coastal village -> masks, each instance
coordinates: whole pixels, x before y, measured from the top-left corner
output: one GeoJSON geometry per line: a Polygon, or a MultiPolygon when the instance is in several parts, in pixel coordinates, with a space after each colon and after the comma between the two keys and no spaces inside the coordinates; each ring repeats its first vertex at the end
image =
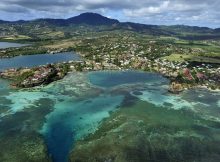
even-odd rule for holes
{"type": "Polygon", "coordinates": [[[210,65],[203,64],[200,66],[191,67],[189,62],[180,63],[176,62],[171,62],[165,59],[157,59],[153,61],[146,58],[141,57],[133,55],[128,56],[124,57],[119,61],[120,65],[116,64],[106,55],[102,57],[103,61],[99,62],[89,60],[73,62],[62,63],[55,65],[51,65],[51,64],[35,68],[13,69],[9,69],[5,71],[0,73],[1,78],[6,78],[19,80],[20,79],[19,84],[16,80],[15,84],[11,84],[15,87],[20,87],[25,88],[37,86],[44,84],[48,84],[53,81],[61,79],[70,71],[88,71],[111,70],[140,70],[148,72],[157,72],[171,80],[171,91],[175,93],[189,88],[197,86],[210,88],[212,90],[220,88],[220,67],[215,68],[210,65]]]}
{"type": "Polygon", "coordinates": [[[157,72],[166,77],[170,79],[172,83],[176,83],[175,84],[171,84],[171,89],[176,92],[181,91],[184,89],[186,89],[194,87],[206,87],[213,90],[216,89],[220,89],[220,67],[216,68],[209,65],[202,64],[201,66],[193,66],[191,67],[189,62],[180,63],[176,62],[171,62],[165,59],[157,59],[153,61],[146,58],[138,57],[131,55],[131,57],[126,58],[120,61],[120,66],[113,63],[109,62],[109,58],[105,57],[103,62],[86,61],[85,65],[83,65],[83,71],[94,70],[140,70],[148,72],[157,72]],[[174,88],[177,87],[179,88],[174,88]]]}
{"type": "MultiPolygon", "coordinates": [[[[8,69],[0,73],[0,77],[4,78],[13,79],[12,87],[28,88],[51,83],[53,81],[61,79],[69,72],[74,71],[82,71],[87,72],[87,71],[110,70],[140,70],[148,72],[155,72],[159,73],[165,77],[169,78],[171,81],[169,92],[177,93],[189,88],[196,87],[205,87],[213,90],[220,89],[220,67],[215,64],[203,63],[195,64],[191,61],[184,60],[184,58],[199,52],[204,54],[204,51],[197,49],[183,48],[167,43],[162,43],[159,41],[151,41],[145,42],[141,40],[137,41],[135,36],[131,37],[122,36],[122,38],[114,39],[107,35],[100,38],[86,38],[73,46],[66,46],[66,48],[56,48],[47,46],[42,48],[39,47],[35,50],[44,49],[48,53],[52,54],[64,51],[71,51],[73,50],[81,56],[82,61],[72,61],[55,64],[51,64],[43,66],[31,68],[8,69]],[[166,58],[173,53],[181,53],[180,61],[172,61],[166,58]],[[103,43],[109,41],[110,38],[110,44],[103,43]]],[[[3,50],[7,53],[16,49],[11,48],[3,50]]],[[[21,47],[25,50],[33,47],[21,47]]]]}

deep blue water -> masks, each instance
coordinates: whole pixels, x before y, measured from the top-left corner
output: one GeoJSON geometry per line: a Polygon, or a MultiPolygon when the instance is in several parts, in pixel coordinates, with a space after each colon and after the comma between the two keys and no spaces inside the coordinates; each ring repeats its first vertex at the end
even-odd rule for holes
{"type": "Polygon", "coordinates": [[[3,49],[13,47],[18,47],[27,46],[28,44],[12,43],[8,42],[0,42],[0,49],[3,49]]]}
{"type": "Polygon", "coordinates": [[[101,120],[109,115],[109,111],[114,111],[123,99],[121,96],[108,96],[110,95],[102,96],[103,95],[92,98],[88,103],[89,98],[85,98],[85,100],[75,101],[71,99],[66,98],[62,103],[55,104],[55,110],[47,117],[47,121],[44,126],[43,133],[44,134],[49,153],[50,153],[53,160],[53,162],[68,162],[68,155],[75,141],[75,140],[79,139],[84,136],[91,132],[92,133],[96,128],[101,120]]]}
{"type": "Polygon", "coordinates": [[[11,68],[29,67],[33,67],[41,65],[45,65],[51,63],[56,63],[68,61],[73,60],[78,60],[80,59],[79,55],[75,54],[71,52],[64,52],[66,53],[50,54],[41,54],[35,55],[19,56],[11,58],[6,58],[0,59],[0,70],[3,70],[11,68]]]}
{"type": "Polygon", "coordinates": [[[69,152],[72,147],[72,144],[74,140],[74,133],[72,132],[72,128],[66,125],[64,122],[60,121],[61,122],[56,122],[51,124],[50,126],[50,130],[45,134],[45,140],[48,147],[48,150],[52,158],[53,162],[67,162],[68,160],[68,156],[67,156],[69,152]]]}

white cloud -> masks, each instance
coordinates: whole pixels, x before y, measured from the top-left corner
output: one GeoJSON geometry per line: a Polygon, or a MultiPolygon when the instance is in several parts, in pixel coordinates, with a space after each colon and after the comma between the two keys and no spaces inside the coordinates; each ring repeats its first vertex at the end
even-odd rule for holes
{"type": "Polygon", "coordinates": [[[1,0],[0,6],[1,18],[4,19],[10,19],[10,15],[14,14],[12,19],[30,19],[40,17],[64,18],[76,15],[82,12],[96,12],[119,19],[125,21],[133,21],[142,23],[171,24],[182,23],[191,25],[216,26],[220,26],[220,19],[219,21],[220,13],[219,7],[220,5],[220,0],[156,0],[140,0],[136,1],[132,0],[69,0],[1,0]]]}
{"type": "Polygon", "coordinates": [[[148,16],[150,14],[157,14],[161,13],[168,8],[168,7],[170,3],[170,1],[166,1],[162,2],[162,4],[158,6],[155,6],[143,7],[139,9],[124,9],[124,12],[126,16],[135,17],[144,16],[148,16]]]}

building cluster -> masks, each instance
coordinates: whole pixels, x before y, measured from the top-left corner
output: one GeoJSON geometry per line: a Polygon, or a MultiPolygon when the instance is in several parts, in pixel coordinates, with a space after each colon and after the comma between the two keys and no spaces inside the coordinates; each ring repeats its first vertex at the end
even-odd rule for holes
{"type": "Polygon", "coordinates": [[[18,75],[16,75],[18,72],[19,71],[15,68],[10,68],[12,69],[3,70],[5,71],[0,71],[0,77],[3,78],[10,78],[8,79],[13,78],[18,75]]]}
{"type": "Polygon", "coordinates": [[[50,65],[41,66],[33,68],[15,69],[9,69],[2,72],[0,72],[0,77],[13,80],[12,85],[14,87],[22,87],[27,88],[49,83],[55,80],[60,79],[64,77],[66,73],[64,69],[64,66],[59,64],[60,65],[52,65],[48,64],[50,65]]]}
{"type": "MultiPolygon", "coordinates": [[[[133,37],[126,37],[118,38],[112,37],[106,36],[108,37],[96,38],[89,38],[85,40],[81,40],[73,49],[81,55],[84,60],[77,62],[69,62],[67,63],[73,71],[80,71],[103,70],[114,70],[133,69],[140,70],[157,72],[170,79],[179,83],[196,84],[205,85],[209,87],[212,86],[219,88],[220,86],[220,68],[213,67],[210,65],[204,64],[198,65],[191,65],[191,63],[186,61],[182,62],[169,61],[163,57],[174,53],[185,54],[191,51],[187,48],[181,48],[174,45],[156,41],[147,41],[139,40],[133,37]]],[[[26,86],[30,84],[42,84],[45,80],[45,79],[56,71],[56,75],[61,76],[62,69],[56,68],[54,69],[50,67],[46,66],[44,67],[39,67],[36,71],[35,69],[33,75],[23,80],[22,85],[26,86]]],[[[66,50],[64,47],[59,49],[46,49],[46,53],[58,53],[66,50]]],[[[17,71],[14,69],[10,69],[9,71],[5,72],[4,76],[8,76],[13,75],[13,71],[17,71]]],[[[193,49],[190,53],[199,53],[204,51],[198,51],[197,49],[193,49]]],[[[31,47],[25,47],[28,48],[33,48],[31,47]]]]}
{"type": "Polygon", "coordinates": [[[170,79],[178,83],[185,83],[189,85],[202,85],[216,89],[216,88],[220,88],[220,68],[212,67],[211,65],[203,64],[202,64],[198,66],[191,65],[191,63],[186,61],[185,62],[181,62],[169,61],[166,59],[159,59],[151,60],[146,57],[135,56],[134,54],[123,54],[119,56],[118,57],[109,55],[102,55],[100,59],[96,58],[100,56],[98,54],[95,59],[91,60],[87,60],[83,66],[83,70],[85,71],[92,70],[113,70],[132,69],[148,71],[157,72],[170,79]],[[118,61],[116,62],[113,60],[117,59],[118,61]],[[98,59],[98,62],[94,61],[98,59]]]}
{"type": "Polygon", "coordinates": [[[38,68],[34,71],[33,75],[32,75],[28,77],[20,83],[20,86],[23,87],[30,87],[30,85],[39,85],[48,80],[52,75],[56,75],[56,73],[57,73],[55,68],[50,66],[42,66],[38,68]]]}

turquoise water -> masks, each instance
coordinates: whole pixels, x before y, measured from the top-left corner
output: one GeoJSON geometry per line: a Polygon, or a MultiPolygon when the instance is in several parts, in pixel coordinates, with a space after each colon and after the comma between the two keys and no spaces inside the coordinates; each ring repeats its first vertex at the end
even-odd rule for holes
{"type": "Polygon", "coordinates": [[[156,82],[162,83],[163,82],[168,83],[168,81],[160,75],[149,73],[146,75],[147,74],[143,72],[129,71],[123,71],[119,73],[117,73],[113,71],[107,71],[103,72],[93,72],[89,73],[88,78],[91,83],[101,87],[108,88],[120,85],[126,84],[143,83],[147,81],[148,84],[153,83],[155,86],[156,82]]]}
{"type": "Polygon", "coordinates": [[[48,146],[49,151],[54,155],[53,157],[54,161],[67,161],[67,155],[69,151],[72,147],[73,142],[78,139],[86,135],[90,132],[91,133],[95,131],[97,127],[99,122],[104,118],[109,116],[109,111],[113,111],[120,103],[123,99],[122,96],[116,96],[102,95],[91,99],[89,98],[85,101],[76,101],[69,99],[55,105],[55,109],[52,113],[47,116],[47,122],[44,126],[42,132],[45,136],[48,146]]]}
{"type": "MultiPolygon", "coordinates": [[[[214,93],[203,90],[193,90],[187,91],[179,95],[173,95],[168,93],[167,90],[169,81],[159,75],[151,73],[146,73],[134,71],[116,72],[104,71],[106,72],[76,73],[70,74],[62,80],[53,83],[45,87],[26,90],[13,90],[8,87],[8,82],[5,80],[0,80],[0,121],[4,121],[10,116],[14,118],[18,112],[27,112],[31,109],[37,109],[40,105],[45,99],[53,105],[45,105],[45,109],[50,109],[50,111],[45,117],[45,113],[37,113],[38,116],[44,115],[46,121],[36,121],[38,122],[42,122],[41,127],[36,128],[36,127],[31,128],[43,135],[46,144],[49,152],[54,162],[68,162],[68,153],[73,148],[76,141],[83,138],[90,133],[94,133],[96,131],[102,120],[109,116],[111,111],[115,111],[123,104],[131,105],[133,100],[141,100],[146,101],[160,107],[168,107],[177,111],[185,109],[184,110],[195,113],[204,118],[220,122],[220,93],[214,93]]],[[[4,130],[0,131],[4,134],[4,130]]]]}
{"type": "Polygon", "coordinates": [[[0,86],[0,90],[9,89],[9,82],[6,80],[0,79],[0,84],[1,82],[0,86]]]}
{"type": "Polygon", "coordinates": [[[0,42],[0,49],[2,49],[14,47],[21,47],[29,45],[27,44],[13,43],[8,42],[0,42]]]}
{"type": "Polygon", "coordinates": [[[0,59],[0,71],[3,70],[11,68],[29,67],[33,67],[41,65],[45,65],[47,64],[64,62],[69,61],[76,61],[80,60],[80,56],[71,52],[63,52],[65,53],[49,54],[43,54],[22,56],[19,56],[11,58],[6,58],[0,59]]]}

